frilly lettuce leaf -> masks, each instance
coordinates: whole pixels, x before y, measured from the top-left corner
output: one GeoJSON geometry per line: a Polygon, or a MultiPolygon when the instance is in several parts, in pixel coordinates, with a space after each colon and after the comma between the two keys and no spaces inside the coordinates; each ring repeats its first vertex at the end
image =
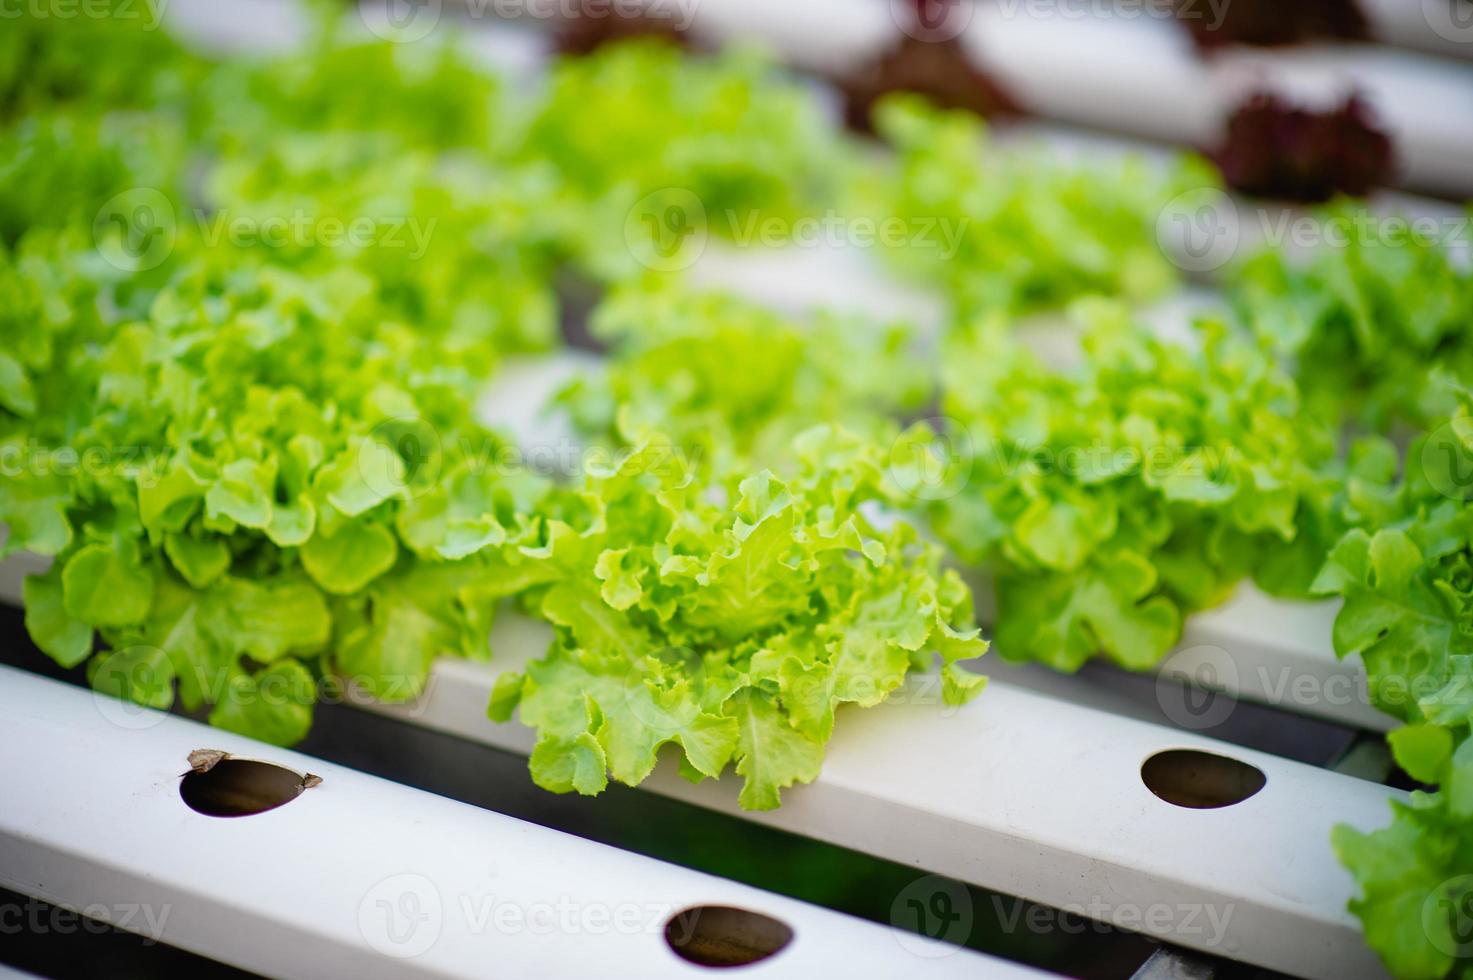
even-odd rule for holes
{"type": "Polygon", "coordinates": [[[1399,764],[1444,787],[1436,792],[1415,791],[1407,803],[1393,802],[1391,825],[1366,833],[1346,825],[1336,826],[1331,839],[1338,859],[1354,873],[1359,892],[1349,906],[1363,923],[1366,941],[1381,956],[1391,974],[1409,980],[1437,980],[1468,975],[1467,903],[1473,899],[1473,788],[1473,742],[1464,741],[1456,752],[1450,751],[1450,741],[1408,734],[1418,729],[1402,729],[1403,738],[1391,741],[1399,764]]]}
{"type": "Polygon", "coordinates": [[[874,115],[878,135],[895,151],[894,164],[861,172],[853,190],[854,210],[885,220],[903,219],[905,246],[886,252],[903,271],[945,287],[961,313],[1021,311],[1062,305],[1079,297],[1096,293],[1140,301],[1157,296],[1176,281],[1176,273],[1156,241],[1156,221],[1163,204],[1183,189],[1215,185],[1206,162],[1183,160],[1158,168],[1144,160],[1129,160],[1110,167],[1069,165],[1036,150],[1002,148],[990,143],[984,122],[968,112],[937,110],[918,95],[900,94],[883,98],[874,115]]]}
{"type": "Polygon", "coordinates": [[[1446,224],[1397,217],[1370,214],[1363,206],[1344,201],[1315,214],[1317,224],[1344,237],[1341,244],[1315,249],[1306,259],[1272,248],[1256,254],[1234,271],[1229,289],[1245,320],[1292,364],[1309,410],[1334,423],[1347,418],[1384,432],[1396,424],[1419,429],[1450,416],[1457,403],[1445,377],[1473,384],[1473,346],[1466,326],[1473,317],[1473,275],[1445,246],[1446,224]]]}
{"type": "Polygon", "coordinates": [[[1049,368],[993,320],[954,334],[944,354],[944,415],[953,431],[918,430],[915,439],[947,440],[945,464],[957,473],[925,502],[937,533],[957,554],[990,570],[997,586],[997,633],[1003,655],[1073,670],[1098,652],[1136,670],[1151,667],[1176,643],[1184,613],[1220,601],[1238,581],[1266,566],[1276,591],[1305,594],[1330,536],[1345,527],[1336,510],[1325,511],[1322,467],[1333,459],[1335,444],[1326,431],[1296,419],[1296,389],[1265,349],[1240,340],[1219,322],[1201,321],[1190,343],[1157,339],[1113,305],[1082,306],[1084,362],[1076,368],[1049,368]],[[1310,536],[1308,561],[1295,555],[1310,536]]]}
{"type": "Polygon", "coordinates": [[[599,371],[574,383],[559,396],[580,428],[594,438],[616,437],[619,431],[657,430],[694,455],[746,454],[768,462],[784,458],[797,433],[818,423],[837,422],[882,441],[895,438],[892,417],[918,411],[932,392],[928,372],[915,355],[916,340],[907,327],[824,313],[806,323],[724,294],[637,281],[612,290],[591,316],[593,336],[611,347],[611,357],[599,371]]]}
{"type": "Polygon", "coordinates": [[[669,43],[653,38],[606,45],[586,57],[563,59],[553,69],[546,96],[536,107],[519,157],[550,163],[568,199],[578,202],[582,221],[570,242],[583,267],[596,276],[618,278],[640,270],[630,254],[635,240],[653,236],[694,234],[738,238],[757,216],[790,221],[832,202],[845,163],[835,125],[825,117],[814,94],[753,51],[725,51],[709,57],[691,57],[669,43]],[[646,229],[645,219],[665,227],[646,229]]]}
{"type": "Polygon", "coordinates": [[[8,11],[5,32],[0,37],[0,123],[60,106],[79,106],[89,111],[140,108],[182,102],[203,74],[204,60],[188,52],[160,27],[167,3],[160,0],[93,0],[84,11],[29,6],[8,11]]]}
{"type": "Polygon", "coordinates": [[[1364,663],[1372,704],[1408,724],[1388,736],[1396,763],[1412,778],[1437,791],[1413,793],[1409,804],[1395,803],[1390,826],[1367,833],[1344,825],[1334,829],[1336,854],[1355,876],[1359,891],[1350,908],[1362,921],[1368,942],[1397,977],[1436,978],[1468,975],[1467,908],[1473,892],[1473,740],[1468,738],[1473,720],[1473,519],[1467,475],[1473,472],[1473,429],[1466,424],[1473,398],[1466,389],[1450,388],[1444,393],[1459,405],[1453,415],[1410,444],[1398,484],[1391,465],[1363,466],[1364,478],[1375,486],[1352,496],[1368,501],[1362,527],[1353,528],[1335,545],[1314,584],[1316,592],[1344,599],[1332,632],[1337,655],[1358,655],[1364,663]]]}
{"type": "Polygon", "coordinates": [[[578,517],[549,521],[542,543],[523,552],[557,569],[557,577],[528,594],[529,609],[556,625],[558,638],[546,656],[497,686],[491,712],[502,719],[519,706],[521,720],[540,732],[532,776],[549,789],[588,792],[602,788],[602,765],[612,779],[635,785],[652,771],[662,744],[678,745],[684,773],[692,778],[717,777],[730,762],[746,779],[741,805],[761,809],[777,806],[781,788],[815,779],[839,704],[876,705],[938,654],[946,672],[945,703],[958,703],[976,693],[981,682],[956,664],[987,649],[971,622],[970,595],[953,573],[940,571],[937,549],[920,544],[903,522],[881,531],[864,513],[865,504],[885,501],[884,480],[878,453],[838,429],[822,426],[798,435],[794,472],[721,473],[688,461],[661,435],[647,435],[610,468],[591,468],[570,507],[578,517]]]}

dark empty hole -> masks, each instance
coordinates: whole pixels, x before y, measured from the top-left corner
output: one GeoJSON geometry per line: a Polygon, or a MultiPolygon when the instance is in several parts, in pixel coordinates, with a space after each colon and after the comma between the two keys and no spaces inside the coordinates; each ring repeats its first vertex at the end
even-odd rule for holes
{"type": "Polygon", "coordinates": [[[679,912],[668,921],[665,930],[666,941],[677,955],[690,962],[707,967],[736,967],[758,962],[777,953],[790,943],[794,934],[791,928],[777,919],[752,911],[726,906],[696,906],[679,912]]]}
{"type": "Polygon", "coordinates": [[[1173,749],[1154,754],[1141,765],[1141,777],[1148,789],[1160,799],[1180,807],[1203,809],[1226,807],[1246,800],[1264,787],[1266,778],[1262,771],[1251,765],[1226,757],[1197,750],[1173,749]]]}
{"type": "Polygon", "coordinates": [[[307,787],[307,777],[287,768],[261,761],[225,758],[204,771],[195,770],[184,774],[180,787],[181,798],[192,809],[202,814],[218,817],[233,817],[257,814],[279,807],[296,798],[307,787]]]}

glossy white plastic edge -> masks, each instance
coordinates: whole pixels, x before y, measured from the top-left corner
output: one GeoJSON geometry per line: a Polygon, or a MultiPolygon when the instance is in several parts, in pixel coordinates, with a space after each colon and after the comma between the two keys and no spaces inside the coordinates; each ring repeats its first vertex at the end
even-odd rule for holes
{"type": "Polygon", "coordinates": [[[581,979],[594,976],[685,979],[710,972],[675,955],[663,935],[669,916],[696,905],[734,906],[771,916],[794,930],[787,948],[742,970],[743,976],[803,978],[822,976],[1023,977],[1041,975],[1028,968],[565,834],[13,669],[0,667],[0,769],[7,785],[0,813],[0,882],[10,888],[185,949],[267,975],[292,978],[527,977],[581,979]],[[322,777],[322,782],[279,808],[251,816],[220,818],[195,813],[180,799],[180,777],[195,749],[216,749],[322,777]]]}
{"type": "MultiPolygon", "coordinates": [[[[1330,643],[1338,601],[1298,602],[1270,597],[1249,583],[1243,583],[1224,604],[1187,615],[1180,641],[1154,670],[1160,677],[1176,679],[1203,690],[1217,691],[1284,711],[1317,718],[1358,729],[1385,733],[1402,723],[1371,706],[1364,667],[1358,657],[1336,658],[1330,643]]],[[[1098,706],[1111,705],[1085,680],[1064,676],[1031,664],[1009,664],[1009,675],[1021,683],[1076,702],[1098,706]]],[[[988,627],[996,620],[986,577],[967,572],[977,598],[978,621],[988,627]]],[[[1222,709],[1204,701],[1200,718],[1186,708],[1169,709],[1189,712],[1173,719],[1186,727],[1209,727],[1222,709]]],[[[1177,699],[1162,697],[1162,707],[1179,704],[1177,699]]]]}

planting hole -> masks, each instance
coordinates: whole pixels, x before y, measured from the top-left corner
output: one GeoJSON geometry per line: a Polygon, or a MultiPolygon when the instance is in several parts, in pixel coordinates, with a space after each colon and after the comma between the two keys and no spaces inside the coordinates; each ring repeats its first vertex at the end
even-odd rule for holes
{"type": "Polygon", "coordinates": [[[684,960],[707,967],[738,967],[761,961],[777,953],[790,943],[794,934],[792,929],[777,919],[752,911],[726,906],[694,906],[678,913],[666,923],[665,938],[672,950],[684,960]]]}
{"type": "Polygon", "coordinates": [[[1141,768],[1141,778],[1149,790],[1159,798],[1180,808],[1209,809],[1231,806],[1249,798],[1263,788],[1267,777],[1254,766],[1226,757],[1196,750],[1174,749],[1157,753],[1146,759],[1141,768]]]}
{"type": "Polygon", "coordinates": [[[180,793],[182,800],[196,812],[213,817],[235,817],[253,815],[272,810],[293,800],[306,789],[320,782],[318,777],[299,773],[281,766],[261,761],[230,758],[214,753],[193,753],[190,760],[194,767],[181,778],[180,793]],[[197,756],[205,756],[204,762],[197,761],[197,756]]]}

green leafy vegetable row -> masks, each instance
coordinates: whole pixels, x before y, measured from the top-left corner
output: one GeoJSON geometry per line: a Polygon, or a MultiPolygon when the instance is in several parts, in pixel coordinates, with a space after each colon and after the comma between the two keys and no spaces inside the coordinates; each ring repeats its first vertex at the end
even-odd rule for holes
{"type": "Polygon", "coordinates": [[[1423,978],[1469,975],[1468,910],[1473,897],[1473,743],[1468,737],[1473,720],[1473,465],[1473,399],[1465,387],[1449,392],[1461,403],[1450,418],[1410,444],[1398,483],[1369,484],[1361,494],[1377,502],[1375,518],[1343,536],[1314,584],[1317,593],[1342,596],[1344,604],[1335,621],[1333,642],[1340,656],[1359,655],[1366,666],[1372,703],[1407,723],[1388,737],[1397,764],[1427,789],[1413,792],[1408,802],[1394,804],[1391,826],[1368,833],[1345,826],[1335,828],[1335,851],[1357,878],[1361,894],[1351,905],[1364,924],[1367,939],[1398,977],[1423,978]]]}
{"type": "Polygon", "coordinates": [[[1473,377],[1473,291],[1466,268],[1459,266],[1442,237],[1457,241],[1457,222],[1437,222],[1431,234],[1395,217],[1378,221],[1363,208],[1346,205],[1326,210],[1318,219],[1326,235],[1343,236],[1344,245],[1322,247],[1301,258],[1274,249],[1260,252],[1232,272],[1231,292],[1244,320],[1294,369],[1308,412],[1332,424],[1354,422],[1379,432],[1410,427],[1414,432],[1447,420],[1457,405],[1455,385],[1473,377]]]}
{"type": "Polygon", "coordinates": [[[1061,161],[1046,153],[998,146],[979,118],[965,112],[936,110],[918,96],[898,95],[882,100],[875,112],[876,130],[894,151],[893,160],[855,174],[851,206],[859,213],[906,218],[917,231],[938,223],[960,237],[956,249],[938,248],[936,235],[910,240],[892,256],[900,270],[945,288],[961,318],[1000,310],[1014,313],[1056,307],[1082,296],[1101,294],[1138,302],[1157,298],[1177,280],[1176,270],[1156,241],[1156,221],[1168,201],[1185,190],[1216,186],[1206,162],[1182,157],[1158,164],[1132,157],[1112,163],[1102,154],[1088,166],[1061,161]]]}

